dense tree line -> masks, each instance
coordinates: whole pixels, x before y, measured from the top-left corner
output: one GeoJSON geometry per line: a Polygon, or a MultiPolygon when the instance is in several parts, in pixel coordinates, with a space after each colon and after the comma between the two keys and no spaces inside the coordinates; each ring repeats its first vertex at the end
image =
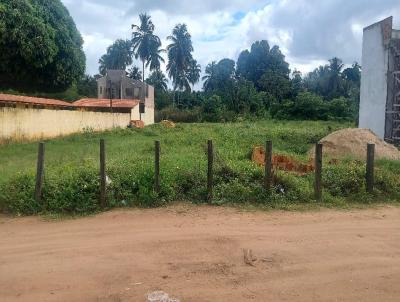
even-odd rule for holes
{"type": "Polygon", "coordinates": [[[156,88],[156,107],[161,113],[161,117],[189,121],[213,121],[234,120],[239,116],[268,117],[290,119],[355,119],[358,106],[361,67],[356,63],[345,69],[341,60],[333,57],[328,64],[318,67],[304,77],[298,70],[291,71],[288,63],[277,45],[271,47],[266,40],[253,42],[250,49],[241,51],[236,62],[229,58],[211,62],[205,67],[202,79],[204,88],[199,92],[194,92],[194,85],[200,81],[201,67],[193,57],[193,47],[190,34],[185,24],[179,24],[174,27],[171,35],[167,38],[170,44],[163,51],[159,37],[154,34],[155,27],[148,14],[139,15],[140,25],[133,25],[133,41],[126,41],[127,44],[131,43],[131,53],[121,40],[117,40],[107,51],[100,61],[100,73],[109,68],[126,69],[134,56],[142,61],[142,70],[134,66],[126,73],[131,77],[137,79],[141,77],[156,88]],[[166,62],[167,77],[160,68],[166,62]],[[145,78],[145,66],[152,72],[145,78]],[[167,53],[167,63],[161,55],[163,52],[167,53]],[[172,84],[169,90],[168,77],[172,84]]]}
{"type": "Polygon", "coordinates": [[[297,70],[292,71],[284,56],[277,45],[271,47],[266,40],[255,41],[250,48],[242,51],[238,57],[237,61],[227,58],[211,62],[205,67],[201,78],[202,68],[193,56],[194,49],[191,36],[186,24],[177,24],[167,38],[168,43],[164,50],[160,39],[156,34],[156,27],[149,14],[139,14],[139,24],[132,24],[132,39],[119,39],[107,48],[106,52],[99,60],[99,76],[84,75],[85,59],[82,49],[82,39],[66,9],[59,0],[45,2],[37,0],[16,0],[0,2],[0,60],[5,63],[0,65],[0,89],[16,89],[23,91],[59,92],[68,89],[63,98],[68,100],[80,97],[96,97],[97,93],[96,79],[106,73],[107,69],[122,69],[133,79],[145,81],[155,87],[156,99],[156,107],[162,116],[189,121],[223,121],[233,120],[241,116],[282,118],[287,119],[354,119],[358,110],[361,67],[356,63],[346,68],[340,58],[333,58],[325,65],[318,68],[304,76],[297,70]],[[203,83],[202,91],[194,91],[194,87],[201,79],[203,83]],[[135,59],[139,62],[141,66],[134,65],[135,59]]]}

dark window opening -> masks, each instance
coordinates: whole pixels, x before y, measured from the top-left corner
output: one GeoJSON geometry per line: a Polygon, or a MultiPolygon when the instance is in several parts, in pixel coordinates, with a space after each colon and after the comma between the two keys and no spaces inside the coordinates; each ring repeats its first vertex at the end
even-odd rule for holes
{"type": "Polygon", "coordinates": [[[125,90],[126,94],[126,96],[129,97],[133,97],[133,89],[131,88],[126,88],[126,92],[125,90]]]}
{"type": "Polygon", "coordinates": [[[139,106],[139,112],[142,114],[146,113],[145,112],[145,104],[144,103],[140,103],[139,106]]]}

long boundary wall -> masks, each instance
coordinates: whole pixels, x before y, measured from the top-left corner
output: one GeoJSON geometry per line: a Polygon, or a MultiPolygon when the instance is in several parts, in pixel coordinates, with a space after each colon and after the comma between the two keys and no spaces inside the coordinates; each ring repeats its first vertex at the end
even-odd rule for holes
{"type": "Polygon", "coordinates": [[[124,128],[128,126],[131,119],[131,115],[136,115],[139,106],[134,107],[131,113],[114,113],[89,111],[71,110],[39,109],[27,108],[17,106],[16,108],[10,107],[0,107],[0,141],[11,140],[34,140],[44,138],[49,138],[67,135],[74,133],[83,132],[86,128],[95,131],[100,131],[119,127],[124,128]]]}

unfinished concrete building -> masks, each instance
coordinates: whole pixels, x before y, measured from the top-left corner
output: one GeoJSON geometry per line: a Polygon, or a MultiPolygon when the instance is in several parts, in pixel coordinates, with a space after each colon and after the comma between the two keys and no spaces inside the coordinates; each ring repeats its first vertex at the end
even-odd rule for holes
{"type": "Polygon", "coordinates": [[[369,26],[364,29],[363,38],[362,63],[361,93],[359,119],[359,127],[364,128],[368,128],[375,132],[378,136],[390,143],[400,144],[400,30],[393,29],[393,16],[382,21],[369,26]]]}
{"type": "Polygon", "coordinates": [[[140,118],[146,125],[154,124],[154,87],[140,81],[129,78],[124,70],[107,70],[107,74],[97,80],[98,88],[98,100],[105,100],[109,99],[118,100],[134,100],[139,102],[140,118]]]}

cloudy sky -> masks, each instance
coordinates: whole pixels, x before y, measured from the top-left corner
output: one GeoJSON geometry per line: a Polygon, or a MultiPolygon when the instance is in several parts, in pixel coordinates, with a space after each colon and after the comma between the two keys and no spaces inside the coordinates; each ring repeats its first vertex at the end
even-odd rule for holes
{"type": "Polygon", "coordinates": [[[355,61],[360,61],[361,51],[362,28],[391,15],[395,17],[395,26],[400,29],[400,0],[394,0],[198,0],[62,0],[71,13],[85,41],[84,48],[87,58],[87,73],[94,74],[98,72],[98,60],[112,42],[119,38],[128,39],[131,35],[131,24],[137,24],[140,11],[150,13],[156,28],[156,33],[162,40],[164,48],[167,44],[166,38],[177,23],[186,23],[191,34],[195,50],[194,55],[203,68],[210,62],[226,57],[236,59],[241,50],[249,48],[255,40],[267,39],[271,44],[279,45],[291,66],[305,73],[334,56],[342,58],[344,62],[350,64],[355,61]]]}

